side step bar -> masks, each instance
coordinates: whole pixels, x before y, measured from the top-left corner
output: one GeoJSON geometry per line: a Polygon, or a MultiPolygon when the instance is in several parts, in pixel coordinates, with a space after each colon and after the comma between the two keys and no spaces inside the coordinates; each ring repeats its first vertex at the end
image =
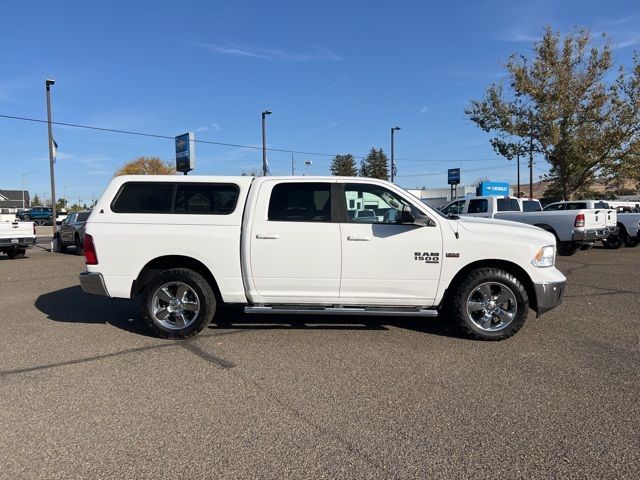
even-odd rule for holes
{"type": "Polygon", "coordinates": [[[285,305],[279,306],[262,306],[245,306],[244,311],[251,314],[304,314],[327,315],[348,315],[371,316],[408,316],[431,317],[437,317],[437,310],[433,309],[394,307],[352,307],[342,306],[338,307],[304,306],[289,306],[285,305]]]}

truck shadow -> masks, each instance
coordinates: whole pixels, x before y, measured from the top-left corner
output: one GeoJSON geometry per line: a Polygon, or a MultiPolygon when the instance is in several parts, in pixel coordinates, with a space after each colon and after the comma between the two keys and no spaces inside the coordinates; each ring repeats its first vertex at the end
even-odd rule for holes
{"type": "MultiPolygon", "coordinates": [[[[362,317],[311,315],[265,315],[245,314],[241,308],[224,306],[219,309],[209,330],[268,330],[279,329],[320,330],[377,330],[384,331],[391,327],[411,330],[422,333],[459,338],[458,333],[449,327],[451,323],[445,318],[426,318],[422,319],[389,317],[362,317]]],[[[153,336],[142,321],[139,302],[135,300],[107,298],[84,293],[79,286],[74,286],[41,295],[36,299],[35,306],[51,320],[64,323],[105,324],[139,335],[153,336]]]]}

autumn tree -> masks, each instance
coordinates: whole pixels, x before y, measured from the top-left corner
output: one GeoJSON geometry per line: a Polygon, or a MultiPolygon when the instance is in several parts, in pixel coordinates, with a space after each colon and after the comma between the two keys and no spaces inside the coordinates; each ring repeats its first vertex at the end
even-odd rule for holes
{"type": "Polygon", "coordinates": [[[156,157],[138,157],[137,159],[129,162],[116,171],[115,176],[128,175],[172,175],[176,173],[175,166],[170,162],[165,162],[156,157]]]}
{"type": "Polygon", "coordinates": [[[346,154],[342,155],[336,155],[331,164],[330,168],[332,175],[337,176],[357,176],[358,174],[355,158],[350,154],[346,154]]]}
{"type": "Polygon", "coordinates": [[[379,149],[372,148],[367,156],[361,161],[360,172],[360,176],[388,180],[389,173],[388,158],[381,148],[379,149]]]}
{"type": "Polygon", "coordinates": [[[627,73],[621,66],[613,83],[607,83],[607,76],[613,67],[612,48],[606,40],[600,44],[593,42],[588,30],[578,29],[564,37],[547,27],[541,40],[533,43],[533,59],[520,55],[512,55],[506,65],[509,86],[494,84],[489,87],[483,100],[473,100],[465,112],[481,129],[494,135],[490,142],[497,153],[510,159],[519,154],[540,154],[550,163],[550,172],[543,178],[550,181],[550,188],[558,192],[566,200],[578,192],[587,190],[599,173],[606,169],[621,170],[640,134],[640,71],[638,58],[634,56],[633,69],[627,73]]]}

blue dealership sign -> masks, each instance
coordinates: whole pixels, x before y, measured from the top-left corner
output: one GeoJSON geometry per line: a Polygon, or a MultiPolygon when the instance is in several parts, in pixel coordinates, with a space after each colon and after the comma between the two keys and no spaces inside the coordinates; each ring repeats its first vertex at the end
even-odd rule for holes
{"type": "Polygon", "coordinates": [[[187,173],[195,168],[195,140],[193,132],[189,132],[175,137],[176,161],[176,171],[187,173]]]}
{"type": "Polygon", "coordinates": [[[458,185],[460,182],[460,168],[456,168],[454,169],[448,169],[448,184],[451,185],[458,185]]]}
{"type": "Polygon", "coordinates": [[[503,182],[494,182],[486,181],[481,183],[478,187],[477,196],[509,196],[509,183],[503,182]]]}

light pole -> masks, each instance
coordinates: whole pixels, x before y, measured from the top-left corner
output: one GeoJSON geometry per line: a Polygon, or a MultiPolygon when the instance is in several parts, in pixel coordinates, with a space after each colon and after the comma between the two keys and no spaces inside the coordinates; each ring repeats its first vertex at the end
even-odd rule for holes
{"type": "Polygon", "coordinates": [[[48,136],[49,148],[50,170],[51,190],[52,212],[52,222],[55,232],[56,220],[57,216],[56,207],[55,184],[54,161],[54,142],[52,132],[51,107],[50,90],[51,86],[55,84],[55,81],[51,79],[45,79],[46,92],[47,112],[48,136]]]}
{"type": "Polygon", "coordinates": [[[25,206],[24,185],[24,177],[30,174],[42,171],[40,168],[39,170],[35,170],[28,172],[25,173],[21,175],[21,181],[22,201],[22,207],[24,210],[25,206]]]}
{"type": "Polygon", "coordinates": [[[400,127],[396,126],[391,128],[391,181],[393,184],[396,173],[396,169],[394,153],[394,135],[395,131],[399,131],[400,127]]]}
{"type": "Polygon", "coordinates": [[[272,112],[268,110],[264,110],[261,115],[262,123],[262,156],[263,176],[267,176],[269,168],[268,167],[266,151],[266,116],[271,114],[272,112]]]}

